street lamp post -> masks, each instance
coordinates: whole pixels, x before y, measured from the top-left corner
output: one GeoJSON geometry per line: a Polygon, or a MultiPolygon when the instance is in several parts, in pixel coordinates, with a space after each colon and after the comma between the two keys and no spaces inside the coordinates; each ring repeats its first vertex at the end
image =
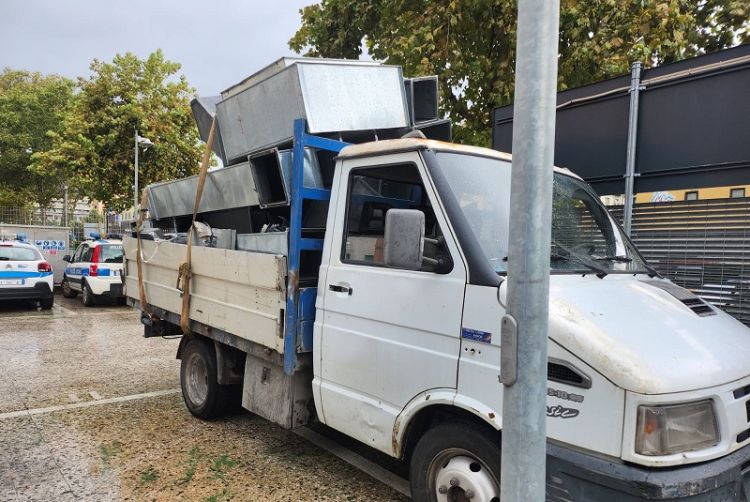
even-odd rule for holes
{"type": "Polygon", "coordinates": [[[134,217],[135,219],[138,210],[139,196],[138,191],[139,161],[139,144],[144,146],[144,150],[153,145],[153,142],[146,138],[139,135],[137,128],[135,131],[135,144],[134,148],[135,152],[134,175],[134,217]]]}

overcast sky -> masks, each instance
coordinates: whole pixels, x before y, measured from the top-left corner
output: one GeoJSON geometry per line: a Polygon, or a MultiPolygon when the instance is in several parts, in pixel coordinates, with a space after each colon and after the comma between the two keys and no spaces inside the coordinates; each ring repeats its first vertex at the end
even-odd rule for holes
{"type": "Polygon", "coordinates": [[[89,65],[93,58],[110,61],[116,53],[132,52],[142,58],[160,47],[167,58],[180,63],[189,83],[198,90],[199,95],[214,95],[282,56],[293,54],[286,44],[300,25],[299,9],[315,0],[57,0],[0,0],[0,69],[5,67],[60,74],[71,78],[89,75],[89,65]]]}

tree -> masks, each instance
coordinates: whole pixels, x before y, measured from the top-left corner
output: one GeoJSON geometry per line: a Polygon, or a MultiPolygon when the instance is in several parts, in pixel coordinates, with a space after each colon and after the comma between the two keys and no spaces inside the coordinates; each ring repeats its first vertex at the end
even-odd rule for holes
{"type": "Polygon", "coordinates": [[[6,68],[0,75],[0,205],[25,206],[35,202],[43,208],[47,206],[51,199],[61,197],[63,181],[51,173],[31,169],[33,153],[49,149],[52,144],[52,135],[62,130],[64,117],[73,96],[74,81],[55,75],[44,76],[40,74],[6,68]]]}
{"type": "MultiPolygon", "coordinates": [[[[372,57],[390,64],[402,65],[406,75],[438,75],[441,88],[442,106],[445,115],[453,120],[455,140],[489,145],[491,130],[489,119],[492,109],[513,102],[516,32],[516,0],[323,0],[300,10],[302,25],[288,44],[294,51],[312,56],[358,59],[364,47],[372,57]]],[[[628,72],[630,61],[639,60],[650,66],[732,46],[738,41],[750,41],[750,9],[746,0],[594,0],[561,0],[560,30],[559,89],[566,89],[628,72]]]]}
{"type": "Polygon", "coordinates": [[[191,115],[189,101],[195,94],[183,75],[178,75],[180,64],[166,60],[162,52],[158,50],[142,61],[130,53],[115,56],[111,63],[94,60],[90,67],[92,74],[88,79],[80,78],[78,84],[79,90],[70,112],[65,119],[63,131],[53,136],[53,148],[34,157],[35,168],[41,171],[58,171],[66,173],[79,184],[81,193],[92,199],[102,201],[108,209],[121,210],[131,206],[133,199],[134,163],[134,135],[137,128],[140,135],[148,138],[155,144],[139,154],[139,184],[141,188],[149,183],[189,175],[197,171],[202,152],[197,129],[191,115]]]}

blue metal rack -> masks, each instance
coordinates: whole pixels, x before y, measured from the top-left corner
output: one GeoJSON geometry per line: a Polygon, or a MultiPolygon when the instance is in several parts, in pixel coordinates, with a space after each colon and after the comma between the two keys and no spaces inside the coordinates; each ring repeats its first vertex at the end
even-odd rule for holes
{"type": "Polygon", "coordinates": [[[284,346],[284,372],[291,376],[297,368],[297,352],[309,352],[312,348],[312,339],[317,287],[299,288],[301,253],[307,251],[320,251],[323,247],[323,239],[302,237],[303,205],[304,200],[330,201],[331,191],[326,189],[304,187],[303,176],[305,148],[312,148],[339,153],[348,143],[307,134],[305,119],[297,119],[294,123],[294,133],[290,209],[286,324],[284,346]]]}

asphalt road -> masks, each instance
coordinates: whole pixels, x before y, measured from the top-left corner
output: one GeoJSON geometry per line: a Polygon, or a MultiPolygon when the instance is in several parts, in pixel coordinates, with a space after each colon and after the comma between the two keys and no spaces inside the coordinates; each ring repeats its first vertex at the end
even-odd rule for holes
{"type": "Polygon", "coordinates": [[[239,500],[257,501],[276,500],[384,501],[404,499],[401,495],[296,435],[244,411],[214,422],[198,421],[187,412],[179,392],[179,362],[175,358],[177,339],[143,339],[137,313],[128,307],[109,305],[85,308],[78,299],[68,300],[58,296],[52,311],[39,311],[27,304],[0,304],[0,433],[0,500],[105,500],[193,500],[206,501],[239,500]]]}

